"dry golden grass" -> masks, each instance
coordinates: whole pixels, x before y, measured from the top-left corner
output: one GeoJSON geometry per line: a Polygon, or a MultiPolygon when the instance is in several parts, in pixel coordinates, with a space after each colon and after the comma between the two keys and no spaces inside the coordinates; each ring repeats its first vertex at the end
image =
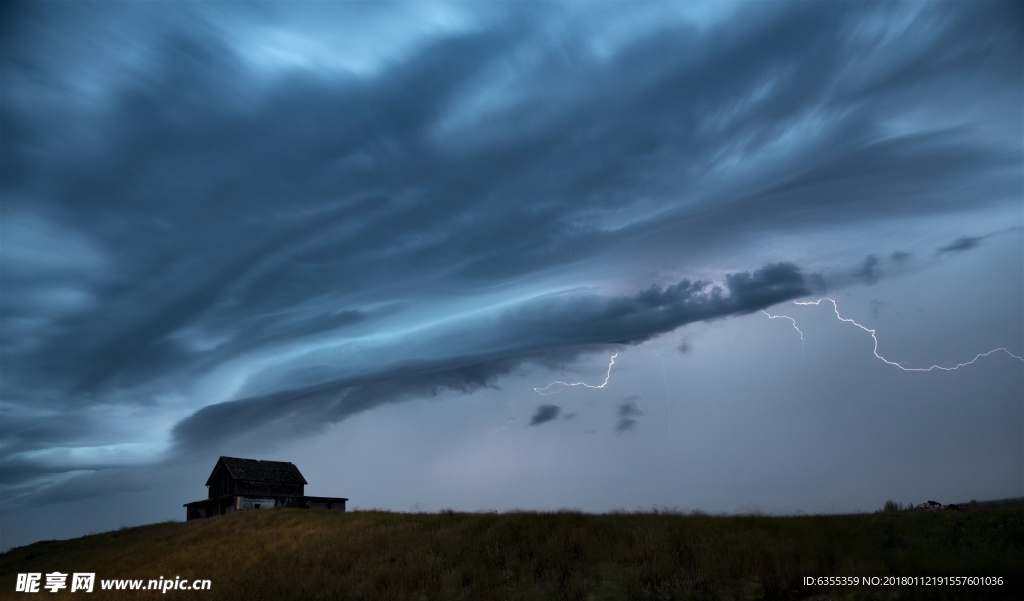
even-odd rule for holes
{"type": "Polygon", "coordinates": [[[648,513],[592,515],[571,512],[487,514],[403,514],[373,511],[343,513],[283,509],[245,512],[185,523],[162,523],[62,541],[38,543],[0,554],[0,597],[54,599],[143,599],[147,598],[259,600],[322,599],[912,599],[1019,599],[1024,591],[1024,509],[1017,507],[975,508],[958,513],[901,512],[854,515],[786,517],[689,515],[648,513]],[[14,592],[16,573],[95,572],[98,580],[113,578],[156,578],[211,579],[213,591],[133,591],[26,595],[14,592]],[[803,576],[1003,576],[1004,584],[998,587],[803,587],[803,576]]]}

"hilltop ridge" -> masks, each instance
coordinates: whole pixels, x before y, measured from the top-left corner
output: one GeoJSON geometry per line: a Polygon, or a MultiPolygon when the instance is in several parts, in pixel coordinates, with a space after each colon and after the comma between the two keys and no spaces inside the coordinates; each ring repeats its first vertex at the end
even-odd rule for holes
{"type": "MultiPolygon", "coordinates": [[[[101,579],[210,579],[210,591],[171,590],[164,598],[213,600],[364,598],[368,599],[657,599],[664,598],[803,599],[824,593],[835,599],[898,593],[898,598],[1019,598],[1024,580],[1024,511],[1018,506],[969,507],[957,513],[900,512],[848,515],[775,517],[663,513],[584,514],[566,511],[550,513],[474,513],[404,514],[379,511],[335,512],[294,509],[278,509],[242,512],[199,521],[152,524],[62,541],[43,541],[0,554],[0,598],[14,598],[18,573],[96,572],[97,588],[101,579]],[[999,576],[1001,586],[828,587],[806,585],[803,578],[841,576],[999,576]]],[[[103,591],[103,599],[139,599],[161,594],[154,591],[103,591]]],[[[79,598],[66,590],[45,598],[79,598]]]]}

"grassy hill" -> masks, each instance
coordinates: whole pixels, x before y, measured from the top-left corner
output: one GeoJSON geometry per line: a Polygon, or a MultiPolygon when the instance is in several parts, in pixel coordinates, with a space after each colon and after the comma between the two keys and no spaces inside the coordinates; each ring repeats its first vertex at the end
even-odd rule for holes
{"type": "Polygon", "coordinates": [[[1020,599],[1024,590],[1024,508],[1017,506],[976,507],[955,514],[914,511],[854,515],[783,517],[686,515],[663,513],[589,515],[571,512],[487,514],[406,514],[372,511],[341,513],[314,510],[282,509],[242,512],[200,521],[160,523],[61,541],[40,542],[0,554],[0,597],[27,599],[235,599],[248,601],[302,599],[685,599],[1020,599]],[[1002,586],[804,586],[803,577],[970,576],[1002,576],[1002,586]],[[14,593],[17,573],[49,573],[96,572],[95,593],[14,593]],[[117,578],[156,579],[210,579],[211,591],[100,591],[100,580],[117,578]]]}

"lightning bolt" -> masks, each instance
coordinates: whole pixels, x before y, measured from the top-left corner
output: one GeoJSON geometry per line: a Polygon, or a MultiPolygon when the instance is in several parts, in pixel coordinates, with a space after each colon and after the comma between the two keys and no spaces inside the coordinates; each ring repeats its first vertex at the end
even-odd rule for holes
{"type": "MultiPolygon", "coordinates": [[[[797,305],[805,306],[812,305],[817,306],[825,300],[832,304],[836,316],[840,321],[849,323],[866,332],[871,336],[874,342],[873,354],[878,360],[907,372],[930,372],[935,370],[952,371],[971,365],[982,358],[1001,352],[1019,361],[1024,362],[1024,358],[1013,353],[1004,347],[1000,347],[977,355],[969,361],[963,362],[951,367],[935,365],[925,368],[908,367],[898,362],[890,360],[881,355],[878,350],[879,343],[876,331],[861,324],[851,318],[844,317],[839,313],[837,301],[828,297],[812,301],[792,301],[797,305]]],[[[604,380],[599,384],[589,384],[585,382],[573,382],[555,381],[541,388],[534,388],[535,393],[545,396],[558,393],[568,387],[582,386],[593,389],[602,389],[608,384],[613,366],[618,355],[617,351],[610,358],[604,380]]],[[[763,310],[760,312],[771,319],[784,319],[789,321],[800,336],[802,347],[806,339],[805,335],[794,318],[787,315],[773,315],[763,310]]],[[[656,351],[655,354],[661,359],[666,389],[666,407],[671,421],[671,397],[669,393],[664,360],[656,351]]],[[[515,417],[513,415],[503,427],[495,431],[506,430],[515,417]]]]}
{"type": "Polygon", "coordinates": [[[762,313],[771,319],[785,319],[789,320],[792,324],[795,330],[799,333],[801,341],[802,350],[804,350],[804,344],[806,341],[804,334],[799,328],[795,319],[791,317],[784,315],[774,315],[770,314],[763,310],[761,310],[761,314],[762,313]]]}
{"type": "Polygon", "coordinates": [[[505,424],[499,428],[490,431],[493,433],[501,432],[508,430],[512,423],[516,418],[516,413],[514,403],[514,397],[510,399],[508,404],[510,409],[511,414],[506,420],[505,424]]]}
{"type": "MultiPolygon", "coordinates": [[[[813,301],[794,301],[794,304],[805,306],[812,305],[817,306],[824,301],[832,302],[837,318],[841,321],[850,323],[870,334],[874,342],[873,355],[885,363],[896,367],[904,371],[913,372],[929,372],[934,370],[953,371],[972,364],[981,358],[1000,352],[1004,353],[1015,359],[1024,362],[1023,358],[1002,347],[978,354],[969,361],[960,363],[953,367],[935,365],[925,368],[917,368],[907,367],[897,362],[888,359],[879,354],[878,350],[879,342],[875,330],[867,327],[850,318],[843,317],[839,312],[837,303],[834,299],[826,297],[813,301]]],[[[762,311],[770,318],[782,318],[789,319],[800,334],[803,342],[804,338],[803,332],[798,328],[795,320],[791,317],[782,315],[774,316],[762,311]]]]}
{"type": "Polygon", "coordinates": [[[618,353],[616,352],[611,356],[605,379],[600,385],[593,385],[582,382],[569,383],[560,381],[553,382],[542,388],[534,388],[534,391],[541,395],[546,396],[560,392],[567,387],[582,386],[594,389],[600,389],[605,387],[609,382],[611,371],[618,353]],[[545,391],[554,386],[561,386],[549,392],[545,391]]]}

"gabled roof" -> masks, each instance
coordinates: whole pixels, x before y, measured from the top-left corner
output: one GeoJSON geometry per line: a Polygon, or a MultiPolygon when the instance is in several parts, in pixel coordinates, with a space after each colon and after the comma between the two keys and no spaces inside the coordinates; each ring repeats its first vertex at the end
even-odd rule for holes
{"type": "Polygon", "coordinates": [[[232,478],[236,480],[302,485],[308,484],[296,466],[290,462],[268,461],[220,456],[206,484],[209,487],[214,474],[219,466],[223,466],[232,478]]]}

